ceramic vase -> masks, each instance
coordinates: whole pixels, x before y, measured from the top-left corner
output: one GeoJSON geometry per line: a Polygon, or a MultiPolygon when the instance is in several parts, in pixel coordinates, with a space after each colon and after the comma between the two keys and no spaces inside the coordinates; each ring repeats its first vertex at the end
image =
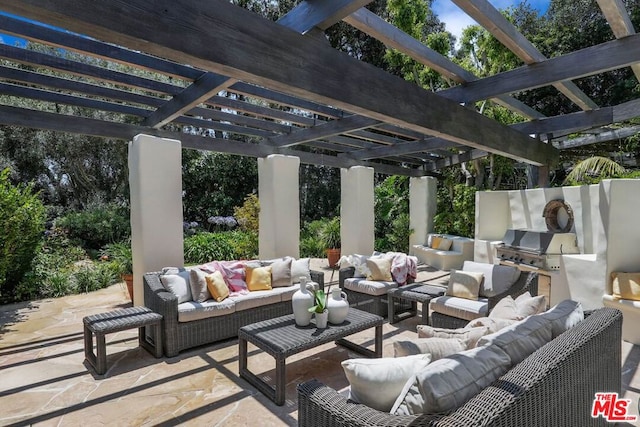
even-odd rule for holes
{"type": "Polygon", "coordinates": [[[343,323],[346,318],[348,314],[349,306],[347,297],[346,293],[342,291],[339,287],[332,289],[330,297],[327,302],[327,308],[329,312],[328,321],[333,324],[339,324],[343,323]]]}
{"type": "Polygon", "coordinates": [[[320,313],[315,312],[316,327],[320,329],[325,329],[327,326],[328,319],[329,315],[329,311],[325,309],[324,312],[320,313]]]}
{"type": "Polygon", "coordinates": [[[307,310],[314,305],[314,298],[312,293],[307,288],[308,283],[306,277],[300,277],[300,289],[293,294],[292,299],[292,307],[296,325],[301,326],[309,326],[313,314],[307,310]]]}

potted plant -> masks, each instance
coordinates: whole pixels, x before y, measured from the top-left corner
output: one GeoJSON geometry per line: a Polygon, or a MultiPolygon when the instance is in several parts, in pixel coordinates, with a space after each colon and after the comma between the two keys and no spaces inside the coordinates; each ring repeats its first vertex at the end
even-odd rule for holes
{"type": "Polygon", "coordinates": [[[327,301],[327,296],[322,289],[312,291],[313,296],[315,305],[309,308],[308,311],[315,314],[317,328],[323,329],[327,327],[328,316],[327,301]]]}
{"type": "Polygon", "coordinates": [[[325,248],[327,255],[329,267],[334,268],[336,267],[341,255],[340,246],[341,248],[340,217],[334,217],[328,221],[322,229],[320,234],[320,238],[325,248]]]}
{"type": "Polygon", "coordinates": [[[103,258],[115,264],[120,275],[123,281],[125,281],[131,300],[133,300],[133,278],[132,255],[132,251],[130,242],[120,242],[108,244],[103,251],[103,258]]]}

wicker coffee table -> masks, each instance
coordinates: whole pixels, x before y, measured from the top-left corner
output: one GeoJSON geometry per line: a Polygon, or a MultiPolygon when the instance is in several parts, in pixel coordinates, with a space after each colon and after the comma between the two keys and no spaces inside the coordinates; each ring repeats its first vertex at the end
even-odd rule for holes
{"type": "Polygon", "coordinates": [[[417,302],[422,303],[422,320],[424,324],[429,324],[429,303],[432,298],[444,295],[446,288],[437,286],[421,284],[411,284],[389,290],[387,294],[388,302],[388,315],[390,323],[394,323],[417,314],[417,302]],[[404,300],[411,301],[412,305],[412,309],[401,316],[396,315],[394,302],[397,300],[404,300]]]}
{"type": "Polygon", "coordinates": [[[339,325],[329,324],[326,329],[317,329],[313,320],[309,326],[300,327],[295,324],[293,315],[289,315],[255,323],[239,328],[239,375],[272,400],[278,405],[283,405],[285,400],[285,378],[286,358],[290,356],[332,341],[369,357],[382,357],[382,333],[383,317],[351,308],[345,322],[339,325]],[[275,358],[275,388],[250,371],[247,362],[247,345],[248,341],[275,358]],[[345,337],[375,326],[375,338],[374,351],[346,340],[345,337]]]}

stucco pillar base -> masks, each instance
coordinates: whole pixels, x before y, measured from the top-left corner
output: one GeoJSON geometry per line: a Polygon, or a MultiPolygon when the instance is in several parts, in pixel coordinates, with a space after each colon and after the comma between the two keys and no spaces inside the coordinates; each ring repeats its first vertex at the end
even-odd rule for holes
{"type": "Polygon", "coordinates": [[[437,191],[437,179],[433,177],[424,176],[426,177],[411,177],[409,183],[409,201],[410,227],[413,231],[410,236],[409,241],[409,250],[410,254],[414,254],[413,245],[426,245],[428,232],[433,231],[434,219],[436,212],[437,203],[436,199],[437,191]]]}
{"type": "Polygon", "coordinates": [[[374,169],[369,167],[356,166],[348,169],[341,169],[341,255],[357,254],[371,254],[374,249],[374,169]]]}
{"type": "Polygon", "coordinates": [[[265,158],[258,159],[259,186],[260,212],[259,217],[259,255],[261,259],[270,259],[286,256],[299,257],[300,209],[299,192],[299,172],[300,158],[293,156],[271,155],[265,158]]]}
{"type": "Polygon", "coordinates": [[[145,272],[156,271],[166,266],[184,266],[183,236],[181,141],[137,134],[129,145],[128,165],[129,169],[130,200],[134,285],[134,305],[144,305],[143,281],[142,277],[145,272]]]}

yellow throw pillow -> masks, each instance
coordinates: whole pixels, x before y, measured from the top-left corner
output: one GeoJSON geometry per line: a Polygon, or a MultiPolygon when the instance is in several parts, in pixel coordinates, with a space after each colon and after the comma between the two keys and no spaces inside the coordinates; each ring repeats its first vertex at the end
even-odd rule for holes
{"type": "Polygon", "coordinates": [[[370,258],[366,260],[366,264],[369,270],[370,270],[370,274],[367,276],[367,280],[382,281],[393,281],[391,274],[391,259],[381,258],[370,258]]]}
{"type": "Polygon", "coordinates": [[[214,273],[206,275],[205,279],[207,286],[208,291],[217,302],[221,302],[222,301],[229,296],[229,290],[220,271],[215,271],[214,273]]]}
{"type": "Polygon", "coordinates": [[[438,249],[442,240],[443,240],[443,237],[437,236],[433,236],[431,242],[431,248],[436,249],[438,249]]]}
{"type": "Polygon", "coordinates": [[[629,273],[625,272],[613,272],[611,275],[613,296],[616,298],[640,301],[640,272],[629,273]]]}
{"type": "Polygon", "coordinates": [[[452,270],[451,272],[447,290],[445,295],[474,300],[478,300],[478,293],[484,277],[483,273],[470,272],[457,270],[452,270]]]}
{"type": "Polygon", "coordinates": [[[271,280],[271,266],[259,267],[245,266],[246,277],[246,281],[247,285],[249,291],[270,290],[272,289],[271,280]]]}

